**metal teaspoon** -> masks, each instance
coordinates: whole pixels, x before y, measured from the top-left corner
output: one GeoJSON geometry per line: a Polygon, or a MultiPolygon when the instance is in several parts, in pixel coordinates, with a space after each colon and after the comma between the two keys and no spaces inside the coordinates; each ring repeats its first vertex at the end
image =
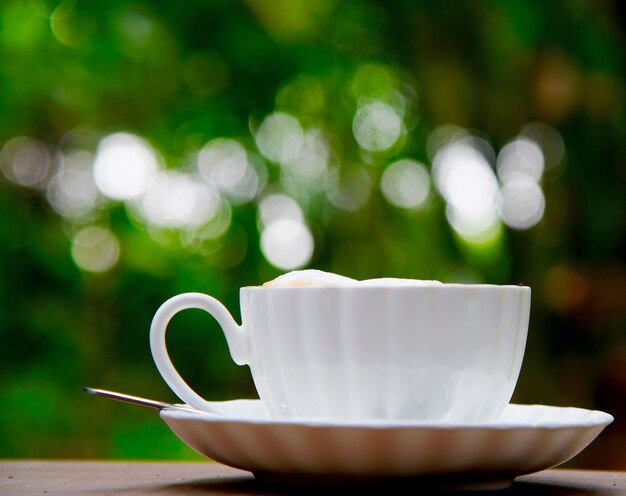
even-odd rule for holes
{"type": "Polygon", "coordinates": [[[84,387],[83,391],[89,394],[103,397],[123,402],[140,405],[141,406],[153,408],[159,411],[165,409],[175,409],[189,411],[199,411],[197,410],[185,405],[179,405],[162,402],[139,397],[112,391],[84,387]]]}

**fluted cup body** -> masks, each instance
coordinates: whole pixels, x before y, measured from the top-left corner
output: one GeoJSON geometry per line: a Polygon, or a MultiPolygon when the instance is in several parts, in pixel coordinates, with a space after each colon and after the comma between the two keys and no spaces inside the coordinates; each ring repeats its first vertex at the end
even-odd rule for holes
{"type": "Polygon", "coordinates": [[[510,401],[520,372],[527,336],[531,293],[529,287],[511,286],[447,284],[443,285],[404,287],[250,287],[241,289],[242,326],[245,330],[247,358],[258,393],[274,417],[317,417],[331,419],[401,419],[459,421],[485,421],[496,417],[510,401]]]}

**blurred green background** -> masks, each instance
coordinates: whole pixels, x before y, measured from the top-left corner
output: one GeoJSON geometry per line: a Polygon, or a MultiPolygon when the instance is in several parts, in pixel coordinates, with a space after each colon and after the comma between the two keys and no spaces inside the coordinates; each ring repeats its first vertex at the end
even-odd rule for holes
{"type": "MultiPolygon", "coordinates": [[[[626,268],[624,264],[626,203],[625,39],[624,2],[614,1],[395,2],[316,0],[148,2],[57,0],[6,0],[0,7],[0,458],[198,459],[152,412],[84,395],[82,386],[100,387],[170,401],[177,400],[155,370],[148,346],[148,327],[158,306],[173,294],[195,290],[216,296],[239,318],[238,289],[298,268],[316,268],[358,278],[395,276],[456,282],[524,283],[534,290],[527,352],[513,401],[601,409],[613,414],[617,421],[568,466],[626,469],[626,268]]],[[[233,365],[218,325],[201,311],[188,311],[173,319],[167,341],[174,361],[190,384],[209,399],[256,398],[248,368],[233,365]]]]}

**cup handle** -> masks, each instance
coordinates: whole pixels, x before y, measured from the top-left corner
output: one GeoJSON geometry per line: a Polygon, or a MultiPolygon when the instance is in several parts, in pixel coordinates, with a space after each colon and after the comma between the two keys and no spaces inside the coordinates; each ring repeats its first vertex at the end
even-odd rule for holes
{"type": "Polygon", "coordinates": [[[209,403],[190,388],[177,371],[172,363],[166,348],[165,334],[169,322],[174,315],[182,310],[194,308],[201,309],[212,315],[221,327],[225,335],[232,359],[239,365],[248,364],[246,340],[246,333],[244,327],[238,325],[223,304],[213,297],[199,293],[184,293],[171,298],[162,304],[153,317],[150,330],[150,346],[154,361],[162,377],[176,395],[187,404],[201,410],[211,410],[209,403]]]}

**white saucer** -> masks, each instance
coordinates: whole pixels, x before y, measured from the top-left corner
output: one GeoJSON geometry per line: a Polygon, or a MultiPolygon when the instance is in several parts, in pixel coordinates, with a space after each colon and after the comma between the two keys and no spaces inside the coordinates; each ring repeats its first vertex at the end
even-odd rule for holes
{"type": "Polygon", "coordinates": [[[486,423],[449,423],[401,421],[383,421],[335,422],[317,419],[270,419],[259,400],[237,400],[219,403],[220,414],[204,413],[192,410],[162,410],[160,416],[180,439],[197,452],[224,464],[252,472],[258,479],[288,483],[347,483],[392,478],[422,477],[437,486],[507,488],[516,476],[551,468],[572,458],[589,445],[613,419],[611,415],[598,411],[537,405],[510,405],[497,420],[486,423]]]}

